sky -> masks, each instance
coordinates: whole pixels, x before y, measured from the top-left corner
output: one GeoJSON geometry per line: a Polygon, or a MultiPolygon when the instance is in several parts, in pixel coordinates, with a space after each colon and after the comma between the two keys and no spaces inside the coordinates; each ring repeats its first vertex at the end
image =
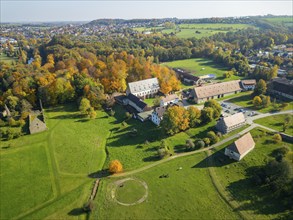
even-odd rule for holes
{"type": "Polygon", "coordinates": [[[30,1],[22,0],[1,0],[1,9],[0,22],[38,22],[61,21],[89,21],[101,18],[120,18],[124,19],[143,18],[168,18],[172,17],[183,18],[195,18],[218,17],[243,16],[262,15],[270,14],[277,15],[292,15],[293,1],[289,0],[231,0],[221,1],[223,0],[187,1],[166,0],[160,1],[150,0],[144,1],[132,0],[128,1],[120,0],[96,1],[68,0],[64,1],[60,0],[34,0],[30,1]]]}

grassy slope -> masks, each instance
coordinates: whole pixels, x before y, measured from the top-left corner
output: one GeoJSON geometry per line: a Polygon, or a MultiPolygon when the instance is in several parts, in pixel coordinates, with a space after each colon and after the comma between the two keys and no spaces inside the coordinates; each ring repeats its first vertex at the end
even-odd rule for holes
{"type": "Polygon", "coordinates": [[[0,55],[0,62],[5,62],[9,64],[13,63],[11,62],[16,62],[17,60],[17,58],[13,57],[9,57],[5,54],[3,53],[1,54],[0,55]]]}
{"type": "Polygon", "coordinates": [[[62,212],[65,217],[73,208],[80,207],[85,202],[89,192],[83,193],[82,192],[89,190],[92,179],[88,178],[87,175],[102,168],[106,155],[104,151],[104,145],[114,118],[110,117],[108,118],[106,113],[102,112],[98,112],[96,120],[86,121],[79,117],[73,106],[67,105],[68,106],[48,109],[46,112],[46,119],[49,130],[38,134],[24,136],[14,140],[0,142],[1,168],[1,182],[1,218],[11,218],[21,214],[28,213],[24,217],[30,219],[35,218],[43,218],[49,215],[53,215],[58,210],[66,209],[66,212],[62,212]],[[9,144],[11,148],[6,148],[9,144]],[[16,211],[14,206],[18,206],[16,211]]]}
{"type": "Polygon", "coordinates": [[[180,68],[185,69],[191,71],[194,75],[199,76],[210,74],[215,74],[217,78],[224,81],[228,81],[233,80],[241,78],[237,76],[233,76],[230,78],[223,79],[223,75],[228,69],[216,64],[212,61],[207,59],[201,58],[197,58],[195,59],[189,59],[176,61],[168,62],[167,62],[163,64],[173,68],[180,68]]]}
{"type": "Polygon", "coordinates": [[[193,167],[204,158],[204,153],[195,155],[174,160],[153,168],[135,176],[140,179],[145,181],[148,185],[149,189],[149,195],[146,202],[133,206],[121,206],[112,201],[108,196],[109,184],[117,179],[107,179],[102,181],[98,196],[95,202],[98,207],[91,218],[96,219],[179,219],[232,219],[237,219],[237,216],[224,201],[222,201],[212,184],[208,173],[206,169],[200,169],[193,167]],[[169,174],[169,178],[158,178],[163,174],[169,174]],[[183,170],[177,171],[178,167],[182,167],[183,170]]]}
{"type": "Polygon", "coordinates": [[[270,133],[266,133],[259,129],[253,129],[251,133],[256,143],[255,149],[243,158],[240,162],[236,162],[224,156],[224,148],[230,144],[228,143],[218,148],[219,150],[211,156],[215,164],[214,170],[216,171],[218,181],[236,200],[239,205],[239,210],[240,210],[251,217],[251,219],[269,219],[276,218],[280,215],[276,213],[282,210],[275,199],[269,197],[270,193],[262,189],[256,187],[247,177],[247,170],[248,170],[256,166],[264,165],[266,160],[269,158],[273,150],[282,146],[287,146],[293,149],[293,145],[288,143],[284,142],[277,146],[271,142],[272,136],[270,133]]]}
{"type": "Polygon", "coordinates": [[[292,115],[284,114],[282,115],[275,115],[259,119],[255,120],[255,123],[257,123],[273,129],[278,131],[283,132],[283,126],[282,124],[287,116],[291,117],[291,122],[288,127],[285,133],[292,135],[293,133],[293,117],[292,115]]]}

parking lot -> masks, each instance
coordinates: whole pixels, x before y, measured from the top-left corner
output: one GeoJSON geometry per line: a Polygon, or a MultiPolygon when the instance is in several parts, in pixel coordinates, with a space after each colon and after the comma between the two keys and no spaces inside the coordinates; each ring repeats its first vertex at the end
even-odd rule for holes
{"type": "Polygon", "coordinates": [[[243,112],[246,118],[249,117],[254,116],[258,114],[258,112],[249,110],[240,106],[227,102],[223,101],[219,103],[221,104],[223,110],[222,111],[223,116],[227,116],[232,115],[239,112],[243,112]]]}

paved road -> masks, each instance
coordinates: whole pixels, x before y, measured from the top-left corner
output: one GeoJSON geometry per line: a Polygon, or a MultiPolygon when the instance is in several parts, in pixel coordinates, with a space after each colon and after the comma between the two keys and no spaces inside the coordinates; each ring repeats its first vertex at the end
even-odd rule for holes
{"type": "Polygon", "coordinates": [[[293,110],[289,110],[287,111],[271,113],[267,113],[254,116],[250,118],[246,121],[251,125],[249,127],[243,130],[237,134],[231,136],[209,147],[189,152],[176,154],[166,159],[160,160],[158,161],[143,167],[139,168],[138,169],[122,173],[109,176],[110,178],[121,177],[122,177],[135,174],[146,170],[171,160],[182,157],[195,154],[209,150],[219,146],[232,140],[239,137],[244,134],[256,127],[260,127],[268,130],[274,132],[279,132],[275,130],[262,125],[257,124],[253,122],[254,120],[265,117],[274,115],[285,114],[293,114],[293,110]]]}

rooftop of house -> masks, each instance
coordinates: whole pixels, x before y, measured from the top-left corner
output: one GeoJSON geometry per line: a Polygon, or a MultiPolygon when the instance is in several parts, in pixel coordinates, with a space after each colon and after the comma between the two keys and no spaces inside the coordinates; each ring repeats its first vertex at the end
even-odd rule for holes
{"type": "Polygon", "coordinates": [[[136,104],[139,108],[143,109],[148,106],[147,105],[147,104],[134,95],[133,94],[129,94],[127,97],[129,100],[136,104]]]}
{"type": "Polygon", "coordinates": [[[248,133],[247,133],[237,140],[232,144],[228,147],[228,149],[239,154],[239,155],[243,155],[244,154],[248,151],[255,146],[255,143],[249,131],[248,133]]]}
{"type": "Polygon", "coordinates": [[[199,98],[203,98],[220,95],[221,94],[231,93],[233,92],[242,90],[240,84],[240,80],[233,80],[235,81],[231,81],[218,83],[206,85],[207,86],[196,87],[193,89],[196,97],[199,98]]]}
{"type": "Polygon", "coordinates": [[[247,85],[256,85],[256,80],[254,79],[248,79],[246,80],[241,80],[242,84],[247,85]]]}
{"type": "Polygon", "coordinates": [[[128,87],[130,92],[133,93],[141,92],[154,89],[159,89],[159,83],[157,78],[150,78],[152,79],[148,79],[134,82],[128,83],[128,87]]]}
{"type": "Polygon", "coordinates": [[[164,103],[172,101],[179,98],[176,94],[170,94],[172,95],[168,95],[166,96],[161,98],[161,99],[164,103]]]}
{"type": "Polygon", "coordinates": [[[156,107],[154,111],[156,114],[157,112],[158,117],[162,117],[166,110],[167,110],[167,106],[164,106],[160,107],[156,107]]]}
{"type": "Polygon", "coordinates": [[[241,112],[237,113],[236,114],[221,118],[220,120],[224,120],[223,121],[227,127],[231,127],[241,123],[245,122],[245,117],[243,113],[241,112]]]}

